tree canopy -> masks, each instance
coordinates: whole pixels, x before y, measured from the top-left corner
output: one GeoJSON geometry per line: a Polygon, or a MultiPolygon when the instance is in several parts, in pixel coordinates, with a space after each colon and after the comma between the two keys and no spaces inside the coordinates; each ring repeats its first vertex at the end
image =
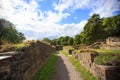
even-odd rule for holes
{"type": "Polygon", "coordinates": [[[10,43],[17,43],[22,42],[25,38],[24,34],[20,32],[18,32],[15,28],[14,24],[13,24],[10,22],[4,19],[0,19],[0,44],[2,44],[2,41],[6,41],[10,43]]]}

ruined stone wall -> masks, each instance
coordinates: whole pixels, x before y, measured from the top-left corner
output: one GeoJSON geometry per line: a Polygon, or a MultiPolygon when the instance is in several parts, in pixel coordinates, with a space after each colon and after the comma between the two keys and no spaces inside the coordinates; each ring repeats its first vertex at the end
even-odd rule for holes
{"type": "Polygon", "coordinates": [[[116,37],[110,37],[106,39],[106,43],[107,45],[116,46],[120,46],[120,38],[116,37]]]}
{"type": "Polygon", "coordinates": [[[44,64],[47,59],[51,54],[53,52],[53,48],[50,46],[46,44],[40,42],[38,43],[32,43],[31,46],[27,47],[24,47],[21,51],[16,53],[15,51],[16,54],[11,54],[11,56],[7,58],[3,59],[0,60],[0,79],[5,80],[32,80],[32,79],[39,70],[43,64],[44,64]]]}
{"type": "Polygon", "coordinates": [[[120,38],[116,37],[110,37],[106,39],[106,43],[101,46],[100,48],[108,49],[113,50],[120,50],[120,38]]]}
{"type": "Polygon", "coordinates": [[[62,50],[63,50],[63,46],[59,45],[57,45],[56,47],[55,45],[55,50],[59,51],[62,50]]]}
{"type": "Polygon", "coordinates": [[[99,79],[102,80],[119,80],[120,78],[120,66],[111,66],[99,65],[95,64],[94,60],[95,58],[98,54],[97,52],[89,50],[83,50],[79,52],[73,51],[72,52],[72,56],[78,61],[88,70],[95,76],[99,79]]]}

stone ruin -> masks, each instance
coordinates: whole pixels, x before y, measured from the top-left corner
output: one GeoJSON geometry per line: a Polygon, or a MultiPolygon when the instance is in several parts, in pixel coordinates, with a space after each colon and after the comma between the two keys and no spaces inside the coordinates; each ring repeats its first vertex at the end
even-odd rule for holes
{"type": "MultiPolygon", "coordinates": [[[[71,55],[78,61],[88,70],[92,73],[92,75],[96,76],[99,80],[119,80],[120,78],[120,66],[111,66],[99,65],[95,64],[94,60],[95,62],[95,57],[99,55],[96,51],[88,50],[89,49],[85,49],[79,52],[73,51],[72,52],[72,53],[71,52],[68,54],[73,54],[71,55]]],[[[65,49],[65,51],[69,52],[70,51],[65,49]]]]}
{"type": "Polygon", "coordinates": [[[59,45],[58,45],[54,47],[56,51],[57,50],[58,51],[63,50],[63,46],[59,45]]]}
{"type": "Polygon", "coordinates": [[[98,41],[90,45],[89,48],[102,49],[115,50],[120,50],[120,38],[118,37],[109,37],[105,40],[107,41],[98,41]]]}
{"type": "Polygon", "coordinates": [[[110,37],[106,39],[106,44],[112,46],[120,46],[120,38],[116,37],[110,37]]]}
{"type": "Polygon", "coordinates": [[[50,46],[46,44],[39,42],[41,43],[32,43],[31,46],[22,48],[21,51],[15,52],[10,52],[0,53],[0,80],[32,80],[33,78],[40,69],[41,67],[45,62],[51,54],[52,53],[54,49],[50,46]]]}
{"type": "Polygon", "coordinates": [[[116,37],[110,37],[106,39],[106,44],[104,44],[101,48],[112,50],[120,50],[120,38],[116,37]]]}

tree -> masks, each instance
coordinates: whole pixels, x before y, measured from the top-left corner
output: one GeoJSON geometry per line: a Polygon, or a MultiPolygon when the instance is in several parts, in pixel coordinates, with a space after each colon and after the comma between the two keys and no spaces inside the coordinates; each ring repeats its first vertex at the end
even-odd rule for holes
{"type": "Polygon", "coordinates": [[[71,36],[68,40],[68,45],[73,45],[74,40],[71,36]]]}
{"type": "Polygon", "coordinates": [[[103,21],[104,30],[105,30],[107,37],[112,36],[116,36],[120,37],[120,14],[117,15],[112,17],[105,18],[103,21]]]}
{"type": "Polygon", "coordinates": [[[83,30],[84,34],[84,36],[85,42],[86,44],[90,44],[100,39],[104,39],[105,38],[104,33],[105,35],[104,31],[105,33],[104,28],[102,25],[102,21],[104,20],[99,18],[101,17],[97,14],[94,14],[88,21],[84,28],[84,32],[83,30]]]}
{"type": "Polygon", "coordinates": [[[48,38],[43,38],[42,41],[44,42],[51,43],[51,40],[48,38]]]}
{"type": "Polygon", "coordinates": [[[77,45],[81,43],[80,39],[81,39],[79,34],[78,34],[76,35],[75,36],[74,41],[74,45],[77,45]]]}
{"type": "Polygon", "coordinates": [[[17,43],[22,42],[25,38],[24,34],[20,32],[18,32],[15,28],[14,24],[13,24],[10,22],[4,19],[0,19],[0,44],[2,44],[2,41],[6,41],[10,43],[17,43]]]}

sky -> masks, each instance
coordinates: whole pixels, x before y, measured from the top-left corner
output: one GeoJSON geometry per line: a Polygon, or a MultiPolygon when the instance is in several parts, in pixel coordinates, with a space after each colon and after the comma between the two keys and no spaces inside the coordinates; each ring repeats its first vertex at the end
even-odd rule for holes
{"type": "Polygon", "coordinates": [[[83,29],[87,21],[90,17],[91,16],[96,13],[97,14],[99,14],[101,18],[104,17],[111,17],[115,15],[120,14],[120,0],[0,0],[0,18],[4,18],[4,19],[8,20],[14,24],[17,30],[23,33],[27,39],[42,39],[46,37],[47,37],[51,39],[57,38],[61,36],[69,36],[74,37],[75,35],[80,33],[83,29]]]}

